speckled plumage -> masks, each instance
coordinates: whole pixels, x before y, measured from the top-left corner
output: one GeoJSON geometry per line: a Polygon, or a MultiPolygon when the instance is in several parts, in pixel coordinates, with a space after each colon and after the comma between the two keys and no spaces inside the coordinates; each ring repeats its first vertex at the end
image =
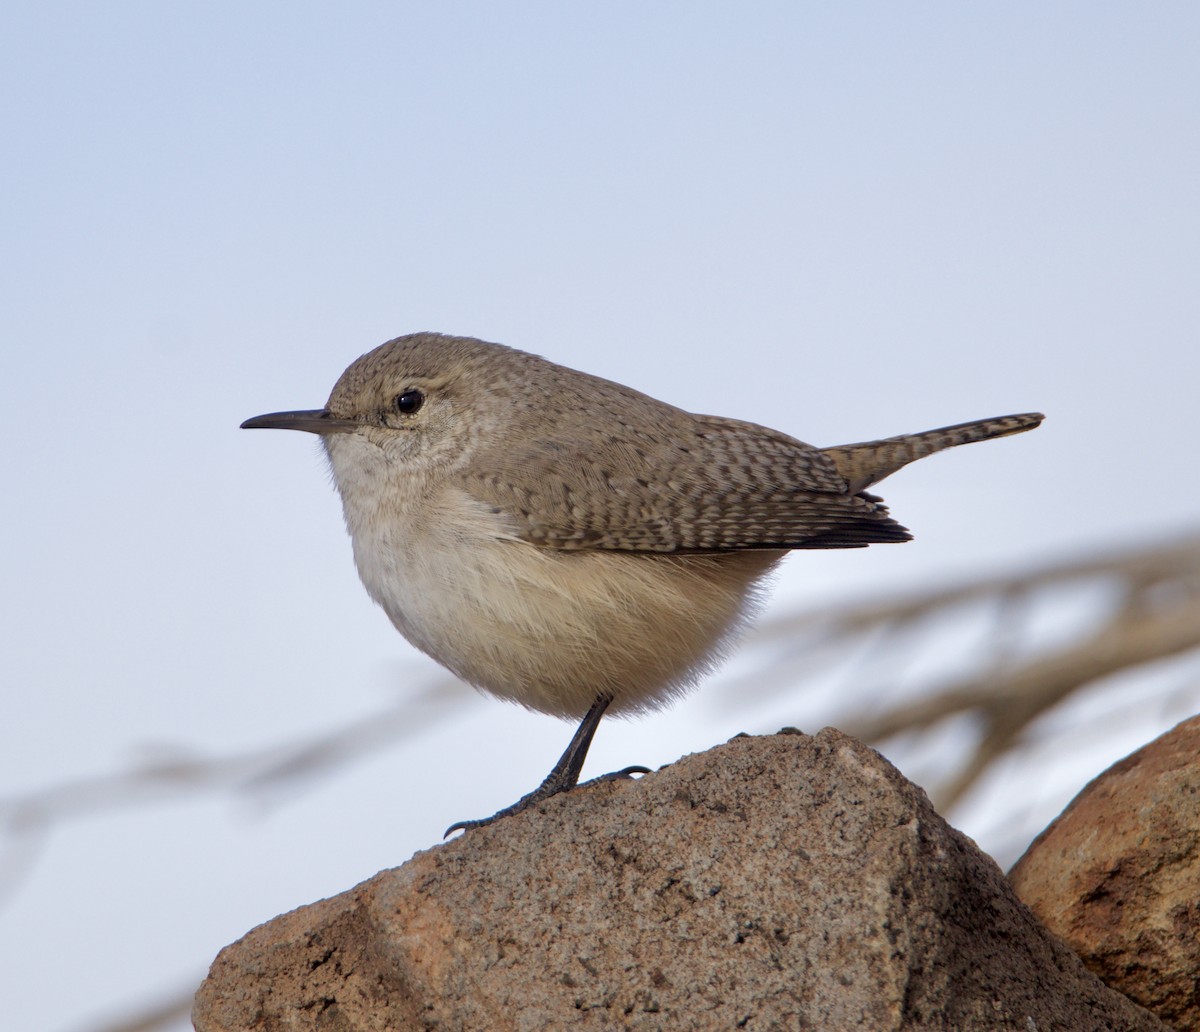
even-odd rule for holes
{"type": "Polygon", "coordinates": [[[422,333],[394,339],[357,360],[345,371],[328,400],[328,414],[362,430],[325,436],[365,585],[409,639],[476,686],[549,712],[580,716],[600,690],[613,696],[613,709],[641,709],[664,701],[708,667],[741,620],[753,587],[787,549],[855,547],[910,538],[877,497],[860,491],[906,462],[947,446],[1036,426],[1037,416],[1006,417],[918,435],[823,450],[766,427],[719,417],[694,415],[616,383],[570,369],[515,349],[465,338],[422,333]],[[715,590],[667,591],[683,570],[706,569],[715,590]],[[396,411],[395,399],[405,391],[421,391],[423,408],[409,416],[396,411]],[[711,557],[687,567],[685,555],[711,557]]]}
{"type": "Polygon", "coordinates": [[[689,413],[626,387],[506,347],[465,338],[421,332],[390,341],[356,360],[336,383],[325,410],[258,416],[244,426],[300,429],[322,434],[342,501],[359,573],[368,591],[410,641],[474,686],[549,714],[589,718],[548,782],[554,792],[572,784],[600,712],[653,709],[680,693],[720,659],[752,609],[764,578],[789,549],[862,547],[911,537],[867,488],[908,462],[947,447],[1031,429],[1041,415],[1009,416],[880,441],[822,449],[753,423],[689,413]]]}

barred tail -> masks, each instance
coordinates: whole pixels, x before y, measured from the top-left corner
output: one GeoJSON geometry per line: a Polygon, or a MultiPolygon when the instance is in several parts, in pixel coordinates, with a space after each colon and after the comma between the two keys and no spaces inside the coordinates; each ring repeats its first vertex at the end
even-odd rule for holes
{"type": "Polygon", "coordinates": [[[851,444],[822,449],[848,483],[850,493],[855,494],[880,481],[911,462],[951,447],[1023,432],[1038,427],[1044,418],[1041,413],[1025,413],[963,423],[915,434],[902,435],[877,441],[851,444]]]}

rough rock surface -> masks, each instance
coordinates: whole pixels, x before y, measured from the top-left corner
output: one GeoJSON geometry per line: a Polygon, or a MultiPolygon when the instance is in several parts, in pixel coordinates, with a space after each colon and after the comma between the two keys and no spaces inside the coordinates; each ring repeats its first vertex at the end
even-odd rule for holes
{"type": "Polygon", "coordinates": [[[1112,767],[1090,783],[1034,843],[1009,875],[1017,891],[1049,928],[1065,940],[1104,981],[1145,1006],[1175,1029],[1200,1030],[1200,717],[1193,717],[1112,767]]]}
{"type": "Polygon", "coordinates": [[[636,781],[599,783],[441,845],[336,897],[276,918],[221,952],[197,997],[193,1018],[199,1032],[454,1030],[638,1029],[643,1030],[927,1029],[1044,1032],[1163,1029],[1162,1023],[1098,980],[1021,905],[997,865],[935,814],[924,795],[875,752],[829,728],[812,738],[796,733],[737,739],[636,781]]]}

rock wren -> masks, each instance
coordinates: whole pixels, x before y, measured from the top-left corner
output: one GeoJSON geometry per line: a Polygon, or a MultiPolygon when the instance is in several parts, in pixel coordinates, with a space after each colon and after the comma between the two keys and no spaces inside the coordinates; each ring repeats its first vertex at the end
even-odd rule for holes
{"type": "Polygon", "coordinates": [[[667,705],[717,664],[753,609],[764,578],[791,549],[850,548],[911,539],[869,487],[914,460],[952,446],[1018,433],[1040,425],[1042,414],[1011,415],[865,443],[818,449],[777,431],[739,420],[692,414],[628,388],[498,344],[428,332],[397,337],[359,358],[342,373],[324,409],[274,413],[248,419],[242,427],[302,430],[321,435],[341,498],[358,572],[368,592],[410,642],[476,688],[554,716],[583,719],[574,737],[542,785],[492,818],[458,823],[449,830],[481,826],[575,786],[594,732],[605,711],[635,713],[667,705]]]}

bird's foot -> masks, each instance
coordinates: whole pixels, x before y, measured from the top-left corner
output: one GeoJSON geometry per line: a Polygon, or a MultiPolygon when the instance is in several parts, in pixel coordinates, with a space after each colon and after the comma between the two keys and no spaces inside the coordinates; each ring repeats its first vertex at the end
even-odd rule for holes
{"type": "MultiPolygon", "coordinates": [[[[562,776],[556,777],[557,771],[552,773],[540,786],[511,805],[486,818],[456,822],[449,827],[444,834],[444,838],[459,830],[468,830],[486,826],[498,820],[521,812],[558,794],[579,787],[576,774],[574,780],[562,776]]],[[[629,779],[632,775],[650,773],[650,769],[640,765],[635,765],[601,776],[584,783],[584,786],[608,781],[629,779]]]]}

